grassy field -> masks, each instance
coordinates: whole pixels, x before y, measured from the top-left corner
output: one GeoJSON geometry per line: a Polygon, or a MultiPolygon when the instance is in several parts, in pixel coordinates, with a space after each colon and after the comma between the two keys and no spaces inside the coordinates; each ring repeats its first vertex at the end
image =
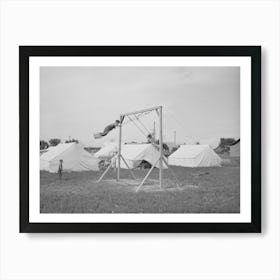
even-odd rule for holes
{"type": "Polygon", "coordinates": [[[99,172],[80,172],[64,173],[61,181],[57,174],[53,174],[46,172],[41,172],[40,203],[40,207],[41,213],[238,213],[240,210],[240,175],[239,160],[233,159],[222,167],[200,168],[192,168],[172,167],[180,183],[180,187],[175,185],[173,178],[168,170],[164,170],[164,186],[160,190],[157,183],[158,170],[153,171],[149,180],[145,186],[136,193],[135,191],[137,186],[148,170],[135,170],[135,176],[140,179],[136,181],[131,180],[129,172],[122,169],[121,174],[123,179],[121,183],[116,184],[114,171],[111,171],[101,183],[95,183],[101,173],[99,172]]]}

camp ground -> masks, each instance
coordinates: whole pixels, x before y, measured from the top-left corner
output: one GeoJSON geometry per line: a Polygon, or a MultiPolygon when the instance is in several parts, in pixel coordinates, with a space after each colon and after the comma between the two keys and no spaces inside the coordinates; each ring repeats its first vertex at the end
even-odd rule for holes
{"type": "MultiPolygon", "coordinates": [[[[85,213],[91,212],[102,213],[152,213],[163,212],[178,213],[239,212],[239,161],[229,161],[233,153],[218,155],[208,144],[182,144],[167,155],[163,153],[163,140],[147,142],[127,143],[122,138],[126,117],[139,128],[139,112],[156,111],[156,116],[160,119],[163,108],[159,106],[132,113],[124,114],[120,116],[121,121],[118,125],[119,137],[118,141],[106,143],[96,152],[92,154],[86,151],[81,143],[64,143],[48,149],[40,156],[41,182],[41,212],[59,212],[66,213],[70,212],[85,213]]],[[[159,120],[159,137],[162,133],[162,121],[159,120]]],[[[144,134],[150,133],[147,129],[144,134]]]]}
{"type": "Polygon", "coordinates": [[[40,78],[41,114],[40,127],[40,184],[40,212],[45,213],[210,213],[240,213],[240,140],[239,83],[240,75],[238,67],[164,67],[97,66],[95,67],[42,67],[40,78]]]}

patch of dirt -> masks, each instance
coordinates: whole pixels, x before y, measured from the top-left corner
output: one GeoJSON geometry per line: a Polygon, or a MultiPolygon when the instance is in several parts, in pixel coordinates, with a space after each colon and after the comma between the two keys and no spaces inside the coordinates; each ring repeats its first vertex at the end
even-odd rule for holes
{"type": "MultiPolygon", "coordinates": [[[[152,179],[148,179],[145,183],[138,191],[147,192],[153,192],[174,191],[180,191],[191,188],[192,189],[200,187],[196,185],[183,185],[179,183],[178,186],[175,181],[168,180],[164,180],[162,188],[160,188],[158,180],[152,179]]],[[[118,182],[114,179],[109,179],[102,181],[103,185],[104,183],[108,186],[110,186],[116,190],[121,190],[130,192],[131,191],[136,192],[138,188],[138,187],[141,183],[141,180],[126,179],[122,179],[118,182]]]]}

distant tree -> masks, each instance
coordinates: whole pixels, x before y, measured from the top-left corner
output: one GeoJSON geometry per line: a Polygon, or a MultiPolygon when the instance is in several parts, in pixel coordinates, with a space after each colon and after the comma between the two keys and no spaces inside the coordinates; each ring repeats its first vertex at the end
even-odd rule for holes
{"type": "Polygon", "coordinates": [[[223,148],[227,147],[233,144],[236,140],[233,138],[222,138],[221,137],[219,146],[223,148]]]}
{"type": "Polygon", "coordinates": [[[215,150],[216,152],[220,154],[224,154],[229,152],[230,148],[229,146],[232,145],[235,141],[235,139],[233,138],[221,138],[220,141],[219,145],[215,150]]]}
{"type": "Polygon", "coordinates": [[[197,140],[196,145],[200,145],[200,141],[199,143],[197,140]]]}
{"type": "Polygon", "coordinates": [[[48,142],[44,141],[45,140],[40,140],[40,150],[47,149],[49,146],[48,142]]]}
{"type": "Polygon", "coordinates": [[[76,142],[74,143],[78,143],[80,142],[76,139],[69,139],[64,142],[66,143],[71,143],[76,142]]]}
{"type": "Polygon", "coordinates": [[[50,146],[55,146],[61,143],[61,140],[57,138],[52,138],[54,139],[50,139],[49,142],[50,146]]]}

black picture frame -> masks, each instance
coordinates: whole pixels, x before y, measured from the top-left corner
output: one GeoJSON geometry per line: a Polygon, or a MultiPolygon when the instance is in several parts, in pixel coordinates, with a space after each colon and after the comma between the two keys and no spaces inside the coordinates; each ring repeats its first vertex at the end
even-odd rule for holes
{"type": "Polygon", "coordinates": [[[20,232],[25,233],[137,233],[250,233],[261,233],[261,46],[19,46],[19,103],[20,131],[20,232]],[[31,223],[29,220],[29,58],[33,56],[219,56],[246,56],[251,57],[251,151],[251,223],[31,223]]]}

